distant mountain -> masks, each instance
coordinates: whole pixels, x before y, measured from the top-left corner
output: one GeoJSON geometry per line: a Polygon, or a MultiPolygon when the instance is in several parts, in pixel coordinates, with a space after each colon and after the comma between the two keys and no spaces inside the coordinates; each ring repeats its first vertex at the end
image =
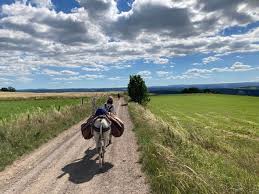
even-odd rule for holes
{"type": "Polygon", "coordinates": [[[242,83],[231,83],[211,84],[203,84],[183,85],[176,85],[157,87],[151,87],[149,88],[149,92],[157,94],[178,94],[182,93],[183,89],[188,88],[194,87],[200,89],[200,90],[209,89],[213,92],[216,93],[222,94],[239,95],[259,96],[259,82],[244,82],[242,83]]]}
{"type": "Polygon", "coordinates": [[[245,87],[259,87],[259,82],[244,82],[240,83],[227,83],[211,84],[199,84],[183,85],[170,85],[167,87],[176,88],[185,88],[196,87],[200,89],[206,89],[223,88],[232,88],[230,89],[245,87]]]}

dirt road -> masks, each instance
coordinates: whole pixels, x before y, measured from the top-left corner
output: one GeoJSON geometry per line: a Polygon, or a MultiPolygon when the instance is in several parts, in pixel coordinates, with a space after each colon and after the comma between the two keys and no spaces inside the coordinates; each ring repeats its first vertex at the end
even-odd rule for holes
{"type": "Polygon", "coordinates": [[[94,140],[84,140],[81,135],[79,128],[81,123],[77,124],[54,139],[41,147],[29,155],[24,157],[2,172],[0,172],[0,194],[11,193],[60,193],[89,193],[93,194],[100,193],[116,193],[120,194],[125,193],[148,193],[148,188],[138,162],[139,158],[137,150],[136,140],[132,131],[132,123],[129,116],[127,106],[123,106],[123,99],[115,104],[119,116],[125,123],[125,131],[122,137],[118,138],[113,138],[113,143],[107,149],[105,156],[106,162],[104,168],[104,172],[100,173],[99,170],[94,140]]]}

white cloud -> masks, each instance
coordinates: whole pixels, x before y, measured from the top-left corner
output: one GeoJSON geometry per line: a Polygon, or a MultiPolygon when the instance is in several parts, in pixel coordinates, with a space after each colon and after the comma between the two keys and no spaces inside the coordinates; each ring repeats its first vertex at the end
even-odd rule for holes
{"type": "Polygon", "coordinates": [[[94,72],[107,71],[109,70],[109,68],[102,65],[95,65],[97,66],[83,67],[82,70],[90,72],[94,72]]]}
{"type": "Polygon", "coordinates": [[[26,1],[32,4],[33,5],[35,5],[39,7],[43,7],[52,8],[53,6],[52,1],[50,0],[29,0],[31,1],[26,1]]]}
{"type": "Polygon", "coordinates": [[[231,70],[236,71],[248,71],[256,69],[250,66],[251,65],[246,65],[240,62],[235,62],[230,68],[231,70]]]}
{"type": "Polygon", "coordinates": [[[203,77],[205,78],[209,76],[209,75],[213,73],[230,72],[242,72],[255,70],[259,70],[259,67],[253,67],[249,65],[246,65],[240,62],[235,62],[232,66],[228,67],[217,68],[205,69],[201,69],[193,68],[188,70],[184,73],[182,74],[188,78],[199,77],[203,77]]]}
{"type": "Polygon", "coordinates": [[[220,60],[222,59],[219,58],[214,56],[210,56],[206,58],[203,58],[202,62],[204,63],[202,64],[206,64],[220,60]]]}
{"type": "Polygon", "coordinates": [[[154,60],[153,59],[153,63],[158,64],[168,64],[169,62],[169,60],[165,58],[158,58],[154,60]]]}
{"type": "Polygon", "coordinates": [[[109,77],[108,80],[117,81],[121,80],[123,78],[119,77],[109,77]]]}
{"type": "Polygon", "coordinates": [[[83,68],[82,69],[82,70],[91,72],[95,72],[104,71],[104,69],[102,68],[93,68],[85,67],[83,68]]]}
{"type": "Polygon", "coordinates": [[[152,73],[150,71],[144,70],[145,71],[141,71],[137,73],[139,75],[145,79],[151,79],[152,77],[151,78],[152,73]]]}
{"type": "Polygon", "coordinates": [[[252,81],[259,82],[259,77],[257,77],[253,80],[250,81],[252,81]]]}
{"type": "MultiPolygon", "coordinates": [[[[3,5],[0,10],[0,75],[11,76],[15,77],[20,76],[27,77],[40,71],[48,66],[67,67],[80,67],[85,71],[94,72],[105,71],[112,68],[128,68],[129,61],[142,59],[151,61],[158,64],[167,64],[172,57],[189,55],[195,53],[214,53],[212,57],[203,60],[205,64],[215,61],[221,56],[233,53],[254,52],[259,52],[259,27],[242,34],[222,37],[220,31],[236,25],[243,26],[259,20],[259,5],[258,1],[239,0],[233,1],[220,0],[216,1],[196,0],[177,1],[165,0],[135,0],[130,11],[119,13],[114,0],[78,0],[83,7],[74,10],[70,13],[56,12],[50,0],[31,0],[27,2],[37,5],[36,7],[17,2],[10,5],[3,5]]],[[[244,71],[243,67],[235,67],[215,70],[213,72],[228,71],[244,71]]]]}
{"type": "Polygon", "coordinates": [[[205,69],[193,68],[189,69],[183,73],[179,75],[172,75],[166,72],[161,72],[161,79],[162,77],[165,79],[184,79],[203,78],[207,78],[211,77],[214,73],[233,72],[239,72],[254,71],[258,71],[259,69],[259,67],[253,67],[249,65],[246,65],[240,62],[235,62],[232,66],[228,67],[217,67],[209,69],[205,69]]]}
{"type": "Polygon", "coordinates": [[[68,70],[57,71],[48,69],[43,69],[43,74],[45,74],[51,76],[55,76],[55,75],[59,76],[63,75],[61,76],[69,75],[67,76],[72,75],[77,75],[80,73],[68,70]]]}
{"type": "Polygon", "coordinates": [[[28,83],[34,80],[32,79],[34,78],[26,77],[20,77],[16,79],[16,81],[24,83],[28,83]]]}
{"type": "Polygon", "coordinates": [[[196,63],[191,64],[194,66],[199,66],[203,64],[199,63],[196,62],[196,63]]]}
{"type": "Polygon", "coordinates": [[[138,75],[145,76],[150,76],[152,73],[150,71],[144,70],[146,71],[141,71],[137,73],[138,75]]]}
{"type": "Polygon", "coordinates": [[[159,78],[160,76],[161,78],[166,77],[170,74],[170,72],[164,71],[158,71],[156,72],[159,78]]]}
{"type": "Polygon", "coordinates": [[[130,66],[132,65],[121,64],[117,64],[110,67],[112,68],[119,69],[124,69],[132,67],[130,66]]]}
{"type": "Polygon", "coordinates": [[[55,78],[52,80],[59,81],[71,81],[86,80],[91,80],[104,78],[104,75],[100,75],[88,74],[84,74],[86,75],[73,76],[69,77],[55,78]]]}

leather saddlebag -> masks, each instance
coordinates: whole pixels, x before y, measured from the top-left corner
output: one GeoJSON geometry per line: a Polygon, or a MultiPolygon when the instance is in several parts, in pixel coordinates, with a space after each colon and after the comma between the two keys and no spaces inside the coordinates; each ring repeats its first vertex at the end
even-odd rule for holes
{"type": "Polygon", "coordinates": [[[111,122],[111,133],[114,137],[118,137],[122,136],[122,135],[124,131],[124,123],[117,117],[113,115],[109,115],[108,117],[111,122]]]}
{"type": "Polygon", "coordinates": [[[95,117],[93,116],[91,116],[86,122],[81,125],[81,129],[82,135],[84,138],[85,139],[91,139],[93,137],[92,130],[93,122],[95,117]]]}

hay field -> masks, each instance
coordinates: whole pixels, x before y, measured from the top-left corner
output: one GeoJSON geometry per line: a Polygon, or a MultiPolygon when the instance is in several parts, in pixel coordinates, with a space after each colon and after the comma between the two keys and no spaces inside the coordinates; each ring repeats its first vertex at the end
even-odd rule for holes
{"type": "Polygon", "coordinates": [[[23,92],[0,92],[0,100],[13,99],[28,99],[32,98],[36,99],[49,98],[77,98],[84,97],[101,96],[110,94],[114,94],[111,92],[74,92],[56,93],[41,93],[23,92]]]}

